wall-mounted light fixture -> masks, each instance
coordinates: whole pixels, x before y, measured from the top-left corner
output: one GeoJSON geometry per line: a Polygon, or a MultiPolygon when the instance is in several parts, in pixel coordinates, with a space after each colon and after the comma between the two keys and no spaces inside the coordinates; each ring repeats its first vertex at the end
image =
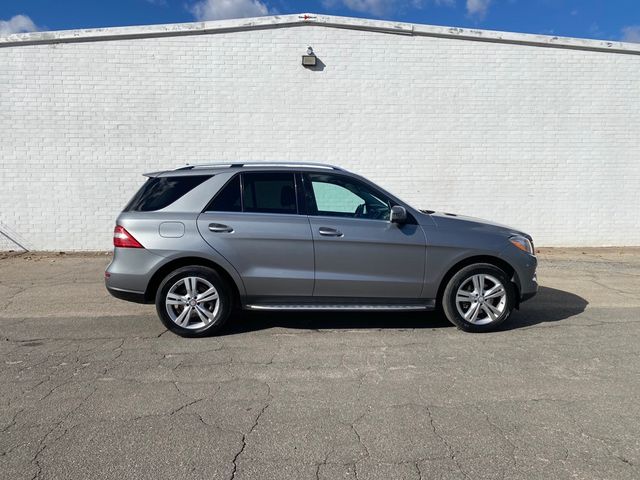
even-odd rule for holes
{"type": "Polygon", "coordinates": [[[317,58],[311,46],[309,46],[306,54],[302,56],[302,65],[305,67],[315,67],[317,64],[317,58]]]}

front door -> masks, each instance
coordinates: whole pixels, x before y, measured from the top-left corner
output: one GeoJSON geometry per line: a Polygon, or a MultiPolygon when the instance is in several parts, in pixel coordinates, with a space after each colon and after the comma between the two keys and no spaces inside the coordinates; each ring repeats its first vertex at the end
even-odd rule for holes
{"type": "Polygon", "coordinates": [[[344,175],[329,173],[310,173],[304,175],[307,205],[315,252],[315,281],[314,296],[325,297],[348,297],[366,299],[416,299],[420,297],[424,278],[426,253],[426,242],[424,233],[418,224],[410,221],[402,225],[389,223],[390,210],[394,203],[380,192],[365,183],[344,175]]]}
{"type": "Polygon", "coordinates": [[[288,172],[243,172],[232,178],[215,197],[207,209],[198,217],[198,229],[208,244],[229,261],[242,277],[248,297],[275,297],[312,296],[314,280],[314,263],[312,237],[307,217],[298,214],[295,174],[288,172]]]}

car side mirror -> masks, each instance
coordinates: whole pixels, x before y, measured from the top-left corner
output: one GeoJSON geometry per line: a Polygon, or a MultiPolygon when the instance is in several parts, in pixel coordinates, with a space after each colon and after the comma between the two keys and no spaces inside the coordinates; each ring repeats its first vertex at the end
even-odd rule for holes
{"type": "Polygon", "coordinates": [[[407,219],[407,213],[405,208],[401,206],[397,205],[391,208],[390,215],[390,222],[401,225],[405,223],[407,219]]]}

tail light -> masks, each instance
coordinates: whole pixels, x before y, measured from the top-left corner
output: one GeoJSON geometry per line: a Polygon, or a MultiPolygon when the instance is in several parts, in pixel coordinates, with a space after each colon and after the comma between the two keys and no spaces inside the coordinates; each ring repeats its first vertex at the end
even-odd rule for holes
{"type": "Polygon", "coordinates": [[[144,248],[123,226],[117,225],[114,230],[113,241],[114,247],[125,248],[144,248]]]}

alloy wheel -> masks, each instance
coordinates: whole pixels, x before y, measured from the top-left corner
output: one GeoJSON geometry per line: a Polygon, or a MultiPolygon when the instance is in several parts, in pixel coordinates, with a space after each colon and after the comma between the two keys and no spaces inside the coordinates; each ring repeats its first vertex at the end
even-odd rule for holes
{"type": "Polygon", "coordinates": [[[462,282],[457,290],[455,303],[458,311],[465,321],[477,325],[485,325],[493,322],[499,319],[505,310],[507,303],[507,292],[502,282],[492,275],[484,274],[476,274],[469,277],[462,282]]]}
{"type": "Polygon", "coordinates": [[[173,322],[180,327],[188,329],[198,329],[210,325],[215,322],[216,317],[220,308],[220,300],[218,292],[211,282],[201,277],[190,276],[182,278],[175,282],[169,290],[165,298],[166,311],[173,322]]]}

